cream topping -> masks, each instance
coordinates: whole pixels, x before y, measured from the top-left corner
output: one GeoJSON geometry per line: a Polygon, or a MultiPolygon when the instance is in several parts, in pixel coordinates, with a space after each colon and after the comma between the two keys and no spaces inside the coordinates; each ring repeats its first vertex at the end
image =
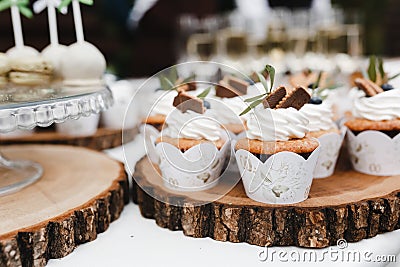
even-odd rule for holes
{"type": "Polygon", "coordinates": [[[240,96],[230,98],[218,98],[216,97],[212,99],[205,99],[210,102],[211,108],[216,113],[218,122],[225,125],[228,124],[239,124],[248,119],[248,114],[239,117],[239,114],[248,107],[248,104],[244,102],[244,98],[240,96]]]}
{"type": "Polygon", "coordinates": [[[305,104],[300,110],[300,111],[309,121],[308,127],[311,132],[315,131],[328,130],[333,128],[337,128],[333,120],[333,114],[332,109],[330,105],[324,102],[323,103],[319,105],[311,104],[305,104]]]}
{"type": "Polygon", "coordinates": [[[211,110],[207,110],[204,114],[200,114],[189,110],[187,112],[183,113],[176,108],[172,113],[169,114],[166,120],[166,127],[162,131],[162,135],[164,135],[173,138],[202,139],[205,139],[211,141],[218,141],[221,137],[221,127],[219,123],[215,120],[215,114],[211,110]]]}
{"type": "Polygon", "coordinates": [[[300,112],[294,108],[280,109],[265,109],[262,105],[258,105],[250,115],[250,117],[247,122],[248,131],[246,132],[249,139],[255,139],[263,141],[286,141],[295,138],[303,138],[309,130],[308,127],[309,120],[300,112]]]}
{"type": "Polygon", "coordinates": [[[160,91],[156,92],[153,97],[148,98],[148,102],[151,109],[150,111],[150,115],[158,115],[156,114],[164,115],[166,116],[172,112],[175,108],[173,105],[173,101],[177,93],[174,89],[169,91],[160,91]]]}
{"type": "Polygon", "coordinates": [[[353,111],[353,115],[356,117],[376,121],[391,120],[400,118],[400,89],[394,89],[376,95],[372,97],[362,97],[355,100],[353,111]]]}

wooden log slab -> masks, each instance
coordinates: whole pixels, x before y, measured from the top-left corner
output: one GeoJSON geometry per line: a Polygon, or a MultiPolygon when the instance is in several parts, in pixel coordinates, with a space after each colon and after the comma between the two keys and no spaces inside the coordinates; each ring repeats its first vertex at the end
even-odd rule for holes
{"type": "Polygon", "coordinates": [[[23,146],[6,146],[1,148],[2,153],[11,159],[26,159],[33,160],[41,164],[44,169],[44,175],[39,181],[14,194],[0,197],[0,266],[44,266],[49,259],[63,257],[70,253],[80,244],[94,240],[98,234],[105,231],[111,222],[118,218],[125,204],[129,202],[128,181],[123,164],[108,158],[105,154],[84,148],[59,145],[27,145],[23,146]]]}
{"type": "Polygon", "coordinates": [[[5,136],[0,136],[0,145],[31,144],[59,144],[85,147],[100,151],[103,150],[120,146],[125,143],[132,141],[139,131],[138,127],[131,129],[121,130],[115,129],[99,128],[95,134],[88,136],[74,136],[64,135],[54,131],[40,131],[29,135],[17,137],[5,136]]]}
{"type": "MultiPolygon", "coordinates": [[[[400,176],[381,177],[365,175],[354,171],[346,164],[341,163],[332,177],[314,180],[307,200],[301,203],[289,205],[270,205],[256,202],[247,197],[241,181],[228,193],[222,197],[209,203],[198,205],[197,193],[182,193],[169,190],[163,185],[159,174],[148,159],[145,157],[136,164],[133,182],[133,201],[139,205],[143,217],[154,219],[159,226],[173,230],[181,230],[185,235],[197,238],[208,237],[221,241],[240,242],[245,242],[259,246],[295,246],[311,248],[321,248],[337,244],[338,239],[344,239],[349,242],[355,242],[375,236],[380,233],[389,232],[400,228],[400,176]],[[180,203],[175,206],[167,203],[180,203]]],[[[202,194],[209,194],[211,200],[214,189],[210,189],[202,194]]]]}

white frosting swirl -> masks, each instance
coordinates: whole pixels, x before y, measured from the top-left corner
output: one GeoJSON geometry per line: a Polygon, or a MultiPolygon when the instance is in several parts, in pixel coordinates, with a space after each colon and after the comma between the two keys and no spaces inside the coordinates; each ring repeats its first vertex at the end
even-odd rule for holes
{"type": "Polygon", "coordinates": [[[394,89],[376,95],[372,97],[363,97],[355,100],[353,111],[353,115],[356,117],[376,121],[391,120],[400,118],[400,89],[394,89]]]}
{"type": "Polygon", "coordinates": [[[334,122],[333,121],[333,113],[330,105],[324,102],[323,103],[318,105],[312,104],[305,104],[300,110],[300,111],[304,116],[308,118],[309,122],[308,127],[311,132],[316,131],[327,130],[335,128],[337,128],[334,122]]]}
{"type": "Polygon", "coordinates": [[[249,139],[255,139],[263,141],[286,141],[295,138],[303,138],[309,130],[307,126],[309,122],[307,118],[300,112],[294,108],[280,109],[265,109],[261,104],[255,108],[254,113],[251,114],[247,122],[248,131],[246,132],[249,139]]]}
{"type": "Polygon", "coordinates": [[[168,114],[172,112],[175,108],[173,105],[173,101],[177,93],[174,89],[170,91],[160,91],[156,93],[153,97],[149,97],[148,100],[149,105],[151,109],[150,111],[150,115],[156,115],[158,114],[167,116],[168,114]]]}
{"type": "Polygon", "coordinates": [[[169,114],[166,120],[167,127],[162,130],[162,135],[164,135],[173,138],[202,139],[205,139],[211,141],[218,141],[221,137],[221,128],[218,122],[214,118],[216,117],[211,110],[207,110],[204,114],[200,114],[189,110],[184,113],[176,109],[171,113],[169,114]]]}
{"type": "Polygon", "coordinates": [[[219,123],[226,125],[227,124],[240,124],[249,117],[247,114],[239,117],[239,114],[249,106],[245,103],[243,98],[239,96],[231,98],[219,98],[215,97],[214,99],[206,99],[210,104],[211,108],[217,115],[216,119],[217,119],[219,123]]]}

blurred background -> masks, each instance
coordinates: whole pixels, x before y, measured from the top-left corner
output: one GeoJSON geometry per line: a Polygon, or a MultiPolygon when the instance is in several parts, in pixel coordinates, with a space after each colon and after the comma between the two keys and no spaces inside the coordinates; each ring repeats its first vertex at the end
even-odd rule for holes
{"type": "MultiPolygon", "coordinates": [[[[258,70],[267,62],[275,64],[282,71],[304,69],[304,59],[310,65],[333,61],[338,66],[342,62],[342,68],[351,67],[347,63],[349,58],[356,60],[366,55],[374,54],[392,58],[400,55],[400,1],[390,0],[228,0],[95,0],[93,7],[81,5],[86,39],[94,44],[105,54],[108,64],[108,71],[122,78],[131,77],[147,77],[173,64],[190,60],[211,60],[236,66],[247,73],[252,69],[258,70]]],[[[30,19],[23,18],[23,28],[26,44],[41,50],[49,43],[47,19],[47,13],[43,12],[30,19]]],[[[67,15],[58,14],[58,22],[60,43],[68,45],[76,41],[72,14],[70,10],[67,15]]],[[[0,12],[0,51],[4,52],[14,45],[11,23],[10,12],[0,12]]]]}

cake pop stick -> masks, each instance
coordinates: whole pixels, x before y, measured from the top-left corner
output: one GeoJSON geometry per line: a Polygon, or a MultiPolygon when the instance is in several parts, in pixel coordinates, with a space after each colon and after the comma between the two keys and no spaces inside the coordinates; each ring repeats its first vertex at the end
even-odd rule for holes
{"type": "Polygon", "coordinates": [[[93,5],[93,1],[91,0],[63,0],[60,6],[59,5],[59,9],[68,6],[72,1],[72,4],[74,19],[75,28],[77,41],[78,43],[82,43],[85,41],[84,38],[83,26],[81,12],[80,7],[80,3],[82,3],[88,5],[93,5]]]}
{"type": "Polygon", "coordinates": [[[20,14],[20,12],[25,16],[29,18],[33,17],[32,11],[26,6],[29,4],[29,0],[5,0],[0,2],[0,11],[10,8],[11,10],[11,15],[14,35],[15,45],[18,49],[24,47],[24,44],[22,28],[20,14]]]}
{"type": "MultiPolygon", "coordinates": [[[[45,8],[47,8],[48,16],[48,20],[50,36],[50,41],[51,45],[59,45],[58,36],[58,35],[56,13],[55,9],[61,4],[61,0],[39,0],[34,3],[33,7],[34,13],[38,13],[42,12],[45,8]]],[[[67,12],[67,8],[65,7],[60,10],[61,13],[66,14],[67,12]]]]}

